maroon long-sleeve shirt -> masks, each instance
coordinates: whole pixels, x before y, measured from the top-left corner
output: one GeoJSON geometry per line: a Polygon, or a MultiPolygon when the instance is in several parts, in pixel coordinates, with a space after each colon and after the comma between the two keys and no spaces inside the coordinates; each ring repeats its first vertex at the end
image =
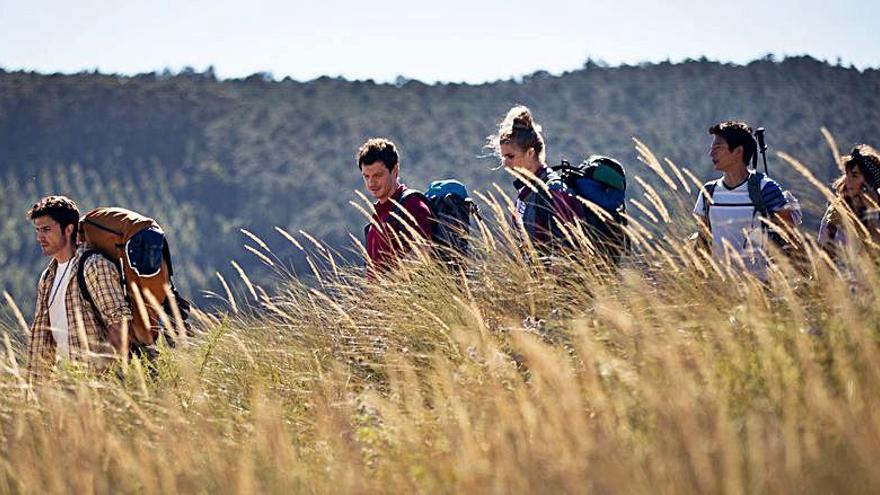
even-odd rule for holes
{"type": "MultiPolygon", "coordinates": [[[[378,230],[372,224],[368,228],[366,234],[366,247],[367,253],[374,267],[381,272],[393,266],[401,255],[408,253],[411,249],[409,243],[404,239],[411,237],[407,228],[400,229],[400,225],[390,214],[397,209],[393,201],[387,201],[383,203],[377,201],[374,205],[375,213],[372,218],[382,227],[378,230]],[[405,240],[399,242],[398,237],[405,240]]],[[[411,225],[426,241],[431,238],[433,228],[430,208],[420,196],[409,196],[402,205],[415,220],[415,225],[411,225]]],[[[402,183],[391,197],[397,203],[407,188],[402,183]]],[[[398,210],[397,214],[409,223],[408,217],[398,210]]]]}

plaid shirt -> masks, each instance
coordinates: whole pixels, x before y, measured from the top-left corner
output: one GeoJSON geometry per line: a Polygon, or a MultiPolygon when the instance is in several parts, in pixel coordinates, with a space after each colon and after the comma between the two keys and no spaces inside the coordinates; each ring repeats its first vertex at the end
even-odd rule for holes
{"type": "MultiPolygon", "coordinates": [[[[88,258],[84,267],[85,283],[101,315],[97,315],[82,294],[76,276],[80,259],[85,249],[81,246],[70,260],[70,274],[65,299],[68,328],[68,339],[71,362],[84,365],[101,371],[111,364],[114,350],[107,340],[104,324],[113,325],[132,318],[130,307],[125,298],[116,267],[103,256],[95,255],[88,258]]],[[[50,327],[49,306],[50,291],[54,281],[58,264],[54,258],[42,275],[38,284],[36,312],[30,331],[28,356],[28,371],[32,378],[43,378],[56,362],[56,343],[50,327]]]]}

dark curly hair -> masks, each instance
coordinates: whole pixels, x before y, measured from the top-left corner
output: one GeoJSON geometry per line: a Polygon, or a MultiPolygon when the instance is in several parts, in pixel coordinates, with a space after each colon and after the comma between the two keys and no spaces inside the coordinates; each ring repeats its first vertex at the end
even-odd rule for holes
{"type": "Polygon", "coordinates": [[[27,212],[27,218],[32,221],[41,217],[48,216],[59,223],[62,233],[68,225],[73,225],[72,240],[76,239],[80,214],[79,210],[75,202],[66,196],[55,195],[42,198],[33,205],[27,212]]]}
{"type": "Polygon", "coordinates": [[[748,164],[757,165],[757,142],[753,135],[753,130],[747,123],[739,121],[725,121],[711,126],[708,130],[709,134],[719,136],[727,142],[729,151],[734,151],[738,146],[743,146],[743,160],[747,166],[748,164]]]}
{"type": "Polygon", "coordinates": [[[398,164],[399,158],[398,152],[396,146],[391,140],[384,138],[373,138],[366,141],[359,149],[356,155],[359,169],[366,165],[370,165],[377,161],[381,161],[389,171],[393,170],[394,166],[398,164]]]}

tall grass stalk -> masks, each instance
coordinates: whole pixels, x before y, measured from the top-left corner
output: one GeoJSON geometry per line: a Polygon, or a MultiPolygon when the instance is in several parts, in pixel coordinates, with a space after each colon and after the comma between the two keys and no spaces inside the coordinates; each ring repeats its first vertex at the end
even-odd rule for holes
{"type": "MultiPolygon", "coordinates": [[[[667,161],[678,184],[646,146],[637,142],[645,162],[670,188],[647,191],[646,217],[630,215],[634,253],[617,268],[596,260],[596,247],[576,229],[567,230],[575,249],[558,253],[546,267],[533,245],[519,246],[520,233],[508,224],[513,200],[500,188],[482,193],[490,217],[474,228],[475,256],[459,272],[433,263],[421,247],[398,270],[367,283],[360,270],[338,266],[328,248],[305,232],[306,245],[279,228],[291,244],[307,253],[318,284],[307,286],[289,273],[271,294],[252,283],[238,264],[232,263],[250,296],[235,300],[233,289],[218,272],[230,308],[227,314],[196,313],[196,333],[174,349],[164,347],[153,364],[133,358],[119,376],[94,376],[77,368],[61,369],[52,383],[29,387],[24,377],[25,352],[9,335],[22,329],[7,328],[0,362],[0,493],[440,492],[785,493],[876,492],[880,487],[880,472],[874,466],[880,452],[880,290],[875,245],[854,246],[835,259],[808,242],[805,271],[785,261],[773,265],[766,286],[733,261],[725,263],[695,251],[684,239],[696,226],[690,219],[692,173],[667,161]]],[[[183,337],[178,313],[162,319],[183,337]]]]}

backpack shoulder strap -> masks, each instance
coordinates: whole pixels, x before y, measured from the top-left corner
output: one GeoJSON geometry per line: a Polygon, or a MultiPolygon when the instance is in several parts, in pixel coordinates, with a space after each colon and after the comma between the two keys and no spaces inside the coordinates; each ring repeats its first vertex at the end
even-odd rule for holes
{"type": "Polygon", "coordinates": [[[414,189],[406,189],[401,196],[397,201],[401,206],[405,206],[408,201],[412,198],[418,198],[420,199],[431,208],[431,204],[430,200],[426,197],[424,193],[418,190],[414,189]]]}
{"type": "Polygon", "coordinates": [[[711,225],[709,213],[712,200],[717,184],[717,180],[706,182],[703,187],[705,191],[700,193],[703,194],[703,214],[706,224],[711,232],[711,225]]]}
{"type": "MultiPolygon", "coordinates": [[[[424,193],[416,189],[411,189],[407,188],[402,194],[400,198],[396,200],[399,205],[395,205],[396,209],[405,209],[406,203],[414,198],[418,198],[425,204],[426,204],[431,213],[430,217],[433,221],[434,215],[434,211],[431,202],[424,193]]],[[[396,217],[392,216],[388,220],[395,232],[400,233],[407,232],[404,227],[396,217]]],[[[401,212],[402,218],[407,218],[406,213],[401,212]]]]}
{"type": "MultiPolygon", "coordinates": [[[[556,173],[550,173],[543,179],[547,189],[542,188],[538,188],[538,192],[535,194],[533,202],[535,206],[535,225],[541,229],[550,239],[556,235],[562,236],[561,232],[556,232],[560,229],[552,222],[556,212],[554,194],[568,194],[568,188],[556,173]]],[[[577,205],[582,204],[577,201],[577,205]]]]}
{"type": "Polygon", "coordinates": [[[101,322],[103,322],[103,318],[88,288],[85,277],[85,266],[87,261],[94,255],[103,256],[100,252],[93,249],[89,249],[84,252],[79,259],[76,276],[79,289],[82,296],[89,304],[95,314],[101,322]]]}
{"type": "Polygon", "coordinates": [[[167,265],[169,278],[174,276],[173,266],[171,259],[170,248],[168,243],[167,238],[163,240],[163,258],[167,265]]]}
{"type": "Polygon", "coordinates": [[[757,213],[764,217],[769,217],[769,213],[765,204],[761,187],[764,175],[758,172],[749,174],[747,187],[750,199],[754,206],[757,213]]]}

